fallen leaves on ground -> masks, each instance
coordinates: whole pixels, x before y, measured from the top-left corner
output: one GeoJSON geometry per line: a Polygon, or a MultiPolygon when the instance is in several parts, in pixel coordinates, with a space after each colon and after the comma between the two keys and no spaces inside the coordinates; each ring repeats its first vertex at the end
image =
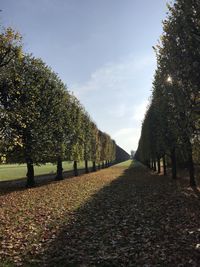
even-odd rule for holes
{"type": "Polygon", "coordinates": [[[142,166],[137,166],[127,169],[115,166],[101,171],[30,189],[8,193],[0,196],[0,247],[0,262],[9,262],[16,266],[24,265],[29,266],[139,266],[200,266],[200,202],[199,198],[200,194],[198,190],[193,190],[182,184],[180,180],[176,182],[167,177],[159,176],[150,172],[142,166]]]}

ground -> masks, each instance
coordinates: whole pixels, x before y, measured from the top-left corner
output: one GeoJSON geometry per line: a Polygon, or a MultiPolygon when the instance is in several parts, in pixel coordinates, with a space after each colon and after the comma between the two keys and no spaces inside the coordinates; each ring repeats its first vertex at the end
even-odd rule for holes
{"type": "Polygon", "coordinates": [[[198,189],[189,188],[183,179],[172,181],[170,177],[165,177],[151,172],[139,163],[133,164],[128,163],[116,166],[96,172],[66,179],[60,182],[54,182],[33,188],[6,192],[1,191],[0,202],[1,207],[0,212],[0,243],[1,247],[0,255],[2,266],[14,266],[18,265],[29,266],[108,266],[188,266],[200,266],[200,194],[198,189]]]}

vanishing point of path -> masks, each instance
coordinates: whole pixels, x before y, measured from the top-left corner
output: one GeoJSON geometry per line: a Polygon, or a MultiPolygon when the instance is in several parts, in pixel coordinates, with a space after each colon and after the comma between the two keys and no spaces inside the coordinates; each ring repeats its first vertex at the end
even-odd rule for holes
{"type": "MultiPolygon", "coordinates": [[[[44,187],[40,187],[29,190],[29,196],[33,195],[32,204],[32,209],[38,213],[34,198],[39,202],[39,196],[46,194],[48,205],[52,204],[50,217],[51,221],[49,222],[45,209],[41,204],[39,211],[43,214],[46,224],[45,229],[41,228],[43,223],[41,218],[40,234],[36,232],[38,236],[34,242],[40,244],[39,249],[28,253],[22,252],[23,257],[30,260],[25,266],[79,266],[83,267],[90,266],[162,266],[200,266],[200,208],[199,191],[189,188],[180,179],[176,182],[167,177],[160,176],[151,172],[141,165],[137,163],[128,167],[122,165],[116,166],[76,178],[68,179],[61,182],[48,185],[48,190],[44,187]],[[58,200],[52,195],[56,192],[58,200]],[[51,227],[47,226],[51,223],[51,227]]],[[[26,197],[26,191],[21,191],[22,197],[26,197]]],[[[37,222],[33,214],[31,222],[37,222]]],[[[10,194],[6,194],[7,200],[10,194]]]]}

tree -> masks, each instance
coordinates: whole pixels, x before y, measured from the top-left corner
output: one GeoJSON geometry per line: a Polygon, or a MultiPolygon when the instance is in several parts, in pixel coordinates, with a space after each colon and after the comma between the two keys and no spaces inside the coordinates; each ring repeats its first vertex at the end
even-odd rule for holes
{"type": "Polygon", "coordinates": [[[199,43],[193,32],[198,33],[199,29],[198,19],[200,14],[199,11],[200,5],[197,1],[181,0],[177,0],[173,6],[169,6],[170,15],[164,24],[164,32],[162,43],[164,56],[167,60],[168,73],[172,76],[173,89],[172,93],[174,98],[174,105],[176,108],[175,112],[177,120],[177,125],[180,131],[179,132],[180,140],[187,154],[187,159],[190,176],[190,183],[193,187],[195,185],[193,160],[192,153],[192,142],[196,129],[196,125],[194,121],[194,108],[196,105],[199,98],[199,82],[200,78],[198,74],[198,67],[200,63],[200,56],[199,43]]]}
{"type": "Polygon", "coordinates": [[[55,121],[55,116],[58,120],[55,110],[58,106],[57,104],[58,99],[62,99],[63,92],[60,87],[56,87],[57,83],[55,74],[39,59],[36,59],[30,56],[24,56],[23,60],[13,62],[13,64],[9,64],[9,68],[5,71],[0,80],[0,86],[1,90],[0,94],[1,112],[3,120],[3,135],[6,141],[5,148],[8,162],[9,161],[21,163],[26,161],[27,167],[27,186],[34,186],[34,164],[38,164],[45,163],[48,157],[53,137],[51,130],[53,130],[52,121],[55,121]]]}
{"type": "Polygon", "coordinates": [[[91,160],[91,147],[92,143],[91,141],[93,132],[92,131],[92,123],[91,119],[89,115],[86,111],[84,111],[82,121],[83,138],[84,152],[85,169],[85,173],[87,173],[89,172],[88,165],[88,161],[91,160]]]}
{"type": "Polygon", "coordinates": [[[17,58],[21,58],[22,56],[22,50],[21,39],[22,39],[19,33],[14,31],[12,28],[8,28],[6,29],[0,33],[0,68],[5,66],[9,64],[11,61],[16,59],[17,58]]]}
{"type": "Polygon", "coordinates": [[[200,55],[199,42],[200,30],[199,25],[200,3],[194,0],[176,0],[173,5],[169,6],[169,14],[163,25],[164,32],[161,38],[161,42],[156,46],[157,64],[157,68],[153,85],[152,102],[146,115],[143,124],[141,136],[136,156],[144,161],[151,157],[157,156],[158,168],[159,170],[159,159],[161,155],[165,163],[165,155],[170,153],[172,164],[172,176],[176,179],[176,155],[179,162],[187,162],[190,175],[190,185],[195,186],[194,166],[193,162],[194,148],[194,143],[196,142],[199,130],[199,112],[198,105],[200,97],[199,84],[200,78],[198,70],[200,63],[200,55]],[[155,147],[150,147],[150,140],[154,142],[155,147]]]}
{"type": "Polygon", "coordinates": [[[69,138],[68,149],[68,159],[73,161],[74,163],[74,175],[78,177],[78,170],[77,165],[78,161],[83,160],[84,158],[84,142],[83,144],[84,138],[84,132],[82,126],[83,120],[82,122],[84,111],[83,113],[83,108],[78,99],[73,96],[71,96],[71,107],[70,112],[71,122],[71,133],[69,138]]]}
{"type": "Polygon", "coordinates": [[[34,165],[44,164],[47,162],[57,163],[57,169],[56,180],[63,179],[63,175],[62,160],[74,160],[74,175],[78,175],[77,163],[81,160],[85,160],[85,164],[86,172],[88,172],[88,160],[93,160],[93,170],[96,170],[96,162],[105,161],[108,167],[110,160],[114,160],[115,156],[116,145],[106,133],[102,133],[93,122],[88,114],[80,103],[77,98],[70,94],[56,73],[51,70],[42,60],[23,53],[21,43],[21,36],[9,28],[0,34],[0,134],[1,138],[0,143],[0,156],[6,156],[6,162],[27,163],[27,186],[32,186],[35,184],[34,175],[34,165]]]}
{"type": "Polygon", "coordinates": [[[91,147],[91,159],[93,163],[93,169],[91,170],[96,171],[96,163],[100,164],[100,149],[101,151],[100,136],[99,131],[95,123],[93,121],[91,125],[92,130],[91,147]]]}

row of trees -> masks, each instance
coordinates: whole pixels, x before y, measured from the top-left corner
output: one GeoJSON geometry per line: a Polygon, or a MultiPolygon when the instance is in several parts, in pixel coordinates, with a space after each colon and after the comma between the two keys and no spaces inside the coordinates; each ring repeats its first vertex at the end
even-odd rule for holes
{"type": "Polygon", "coordinates": [[[166,174],[166,158],[171,159],[172,177],[176,179],[177,171],[177,164],[188,167],[190,178],[190,186],[196,186],[194,165],[200,163],[200,68],[200,25],[199,21],[200,15],[200,2],[195,0],[176,0],[173,5],[168,6],[169,11],[167,19],[163,23],[163,34],[159,43],[155,49],[157,57],[157,68],[154,79],[152,97],[143,122],[141,136],[136,154],[137,158],[148,166],[160,172],[160,162],[162,158],[163,164],[164,174],[166,174]]]}
{"type": "Polygon", "coordinates": [[[116,163],[119,163],[130,159],[130,155],[123,149],[117,145],[116,146],[116,160],[115,158],[116,163]]]}
{"type": "Polygon", "coordinates": [[[107,166],[115,160],[116,152],[116,146],[115,141],[111,139],[109,135],[99,130],[87,112],[75,96],[69,92],[56,73],[51,70],[41,59],[35,58],[31,55],[23,53],[20,35],[11,29],[5,29],[0,35],[0,137],[0,154],[6,156],[6,161],[11,162],[22,163],[26,162],[27,166],[27,186],[34,186],[34,165],[48,162],[57,163],[57,180],[63,179],[63,175],[62,160],[74,161],[74,169],[75,175],[78,175],[77,162],[81,160],[85,160],[85,169],[88,173],[88,161],[93,161],[93,170],[96,171],[96,164],[102,163],[107,166]]]}

